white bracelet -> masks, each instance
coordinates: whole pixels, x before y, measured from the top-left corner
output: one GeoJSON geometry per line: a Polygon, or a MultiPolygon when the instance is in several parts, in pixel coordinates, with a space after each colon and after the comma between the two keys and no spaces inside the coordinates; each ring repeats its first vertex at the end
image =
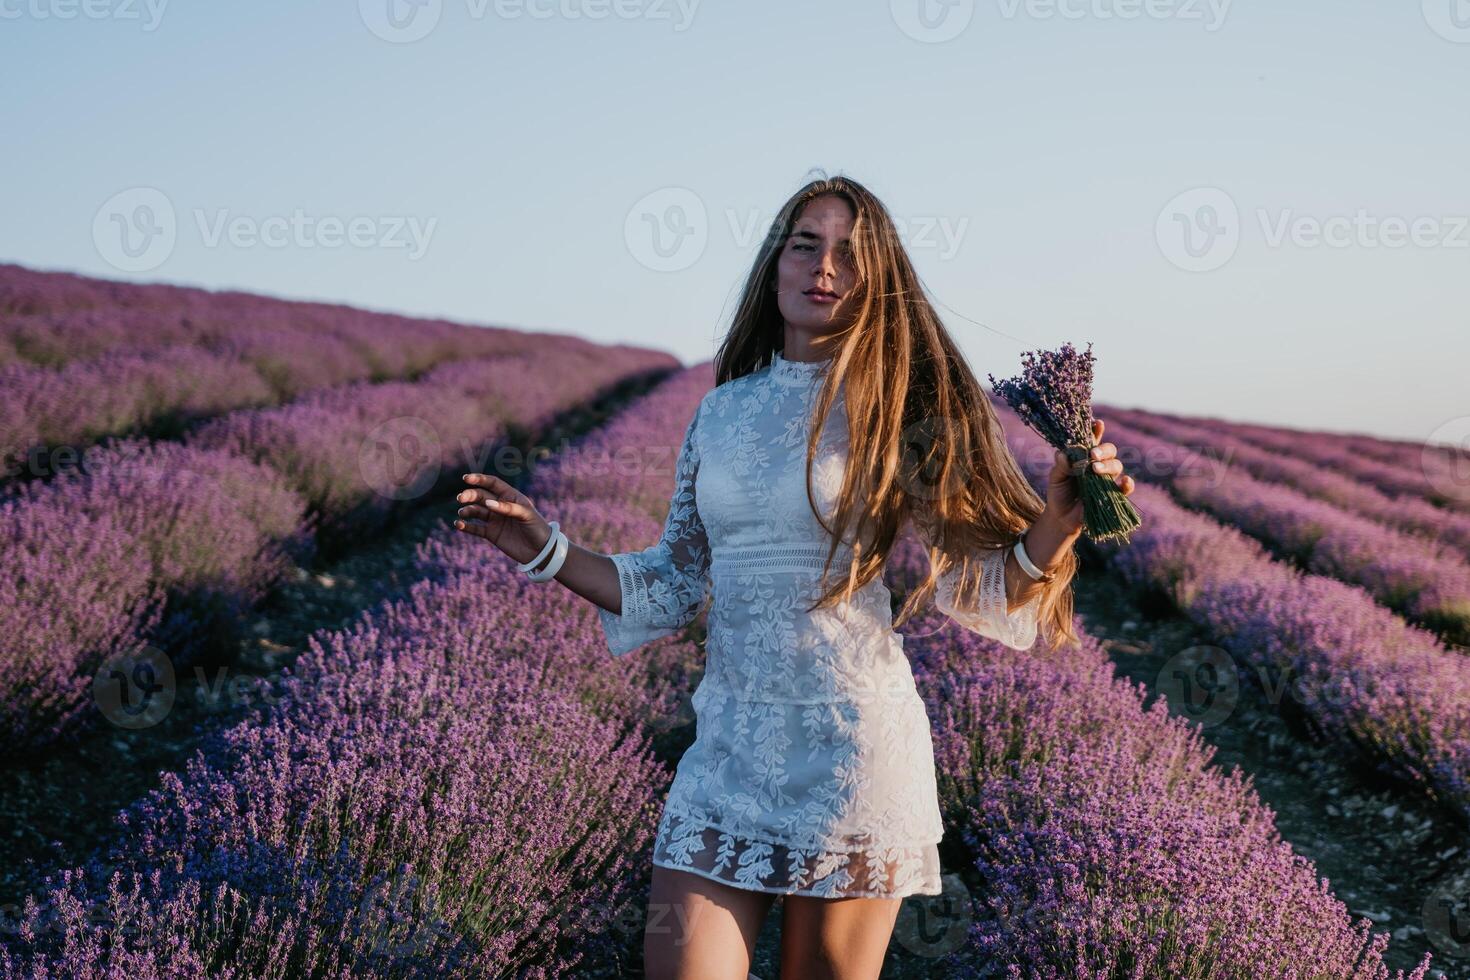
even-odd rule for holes
{"type": "Polygon", "coordinates": [[[555,533],[556,544],[554,552],[546,568],[538,572],[528,573],[528,578],[534,582],[543,582],[554,578],[564,562],[569,550],[569,538],[558,528],[555,533]]]}
{"type": "Polygon", "coordinates": [[[554,520],[549,522],[550,534],[547,541],[537,555],[526,563],[517,565],[517,570],[524,573],[529,573],[547,557],[556,546],[559,532],[559,522],[554,520]]]}
{"type": "Polygon", "coordinates": [[[1051,577],[1032,562],[1024,547],[1024,534],[1015,544],[1012,550],[1016,557],[1019,565],[1028,576],[1035,581],[1049,581],[1051,577]]]}

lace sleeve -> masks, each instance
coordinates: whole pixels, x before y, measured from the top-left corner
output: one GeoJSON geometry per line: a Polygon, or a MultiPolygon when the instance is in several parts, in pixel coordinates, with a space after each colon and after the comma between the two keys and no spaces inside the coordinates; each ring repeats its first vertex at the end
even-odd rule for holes
{"type": "Polygon", "coordinates": [[[599,608],[600,619],[611,654],[625,654],[654,639],[672,634],[697,617],[709,592],[710,549],[705,527],[696,508],[695,482],[699,461],[696,433],[700,415],[699,408],[687,428],[676,462],[674,491],[662,535],[656,544],[641,551],[610,555],[617,568],[621,592],[621,615],[599,608]]]}
{"type": "Polygon", "coordinates": [[[955,593],[961,566],[957,561],[940,574],[936,582],[935,607],[966,629],[996,640],[1013,649],[1028,650],[1037,638],[1038,616],[1041,597],[1039,593],[1025,604],[1008,614],[1004,578],[1007,549],[1001,548],[987,552],[982,559],[977,602],[959,605],[955,593]]]}
{"type": "MultiPolygon", "coordinates": [[[[972,572],[979,574],[978,588],[973,590],[974,601],[961,601],[957,594],[961,574],[965,564],[950,556],[949,566],[937,576],[934,597],[935,607],[965,629],[996,640],[1013,649],[1026,650],[1033,645],[1037,637],[1041,594],[1036,595],[1023,606],[1008,614],[1004,578],[1008,549],[996,548],[980,556],[980,567],[972,572]]],[[[914,512],[911,516],[912,525],[919,540],[927,547],[933,547],[937,534],[925,516],[914,512]]]]}

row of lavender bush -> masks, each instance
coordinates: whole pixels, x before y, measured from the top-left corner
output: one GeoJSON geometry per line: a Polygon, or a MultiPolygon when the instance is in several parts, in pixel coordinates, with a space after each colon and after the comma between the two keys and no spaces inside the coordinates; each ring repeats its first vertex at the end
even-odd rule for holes
{"type": "MultiPolygon", "coordinates": [[[[663,783],[641,751],[638,731],[687,697],[695,648],[672,637],[626,658],[610,659],[590,606],[561,589],[529,583],[471,539],[443,532],[420,551],[424,582],[356,627],[317,643],[286,679],[278,702],[239,727],[130,813],[106,866],[59,875],[0,964],[4,976],[39,977],[51,968],[88,978],[125,968],[138,976],[554,976],[638,938],[619,916],[643,871],[663,783]],[[613,738],[609,718],[629,733],[621,743],[613,738]]],[[[914,644],[916,668],[934,716],[946,809],[988,890],[968,947],[944,964],[967,976],[1010,966],[1013,975],[1330,976],[1382,977],[1382,935],[1369,941],[1302,860],[1291,855],[1238,773],[1222,778],[1195,737],[1159,705],[1145,714],[1137,691],[1110,677],[1095,643],[1080,651],[1015,654],[955,629],[914,644]]],[[[672,474],[670,451],[708,378],[689,372],[583,444],[576,458],[540,471],[528,491],[590,548],[634,548],[655,539],[672,474]]]]}
{"type": "MultiPolygon", "coordinates": [[[[447,364],[412,382],[358,383],[309,395],[280,408],[234,412],[205,423],[185,438],[186,445],[230,451],[271,465],[287,477],[320,515],[325,533],[344,526],[356,534],[375,525],[403,502],[423,497],[447,470],[488,465],[484,450],[500,446],[508,422],[523,430],[539,431],[556,415],[584,403],[616,383],[671,367],[672,358],[657,352],[628,347],[584,349],[550,340],[538,352],[447,364]]],[[[494,461],[504,470],[531,464],[518,457],[494,461]]]]}
{"type": "MultiPolygon", "coordinates": [[[[1389,470],[1407,475],[1414,492],[1463,513],[1470,508],[1470,446],[1466,445],[1463,434],[1450,427],[1444,433],[1460,440],[1458,444],[1444,441],[1429,443],[1341,433],[1313,433],[1312,445],[1317,447],[1332,446],[1364,463],[1371,470],[1373,461],[1385,464],[1389,470]]],[[[1292,432],[1258,425],[1254,429],[1264,430],[1267,438],[1273,438],[1278,432],[1292,432]]],[[[1340,453],[1328,455],[1328,460],[1340,458],[1340,453]]]]}
{"type": "Polygon", "coordinates": [[[1333,433],[1301,431],[1248,423],[1167,415],[1172,420],[1189,422],[1231,435],[1269,451],[1302,458],[1367,483],[1390,495],[1415,498],[1462,513],[1470,511],[1470,460],[1462,449],[1443,446],[1415,446],[1401,443],[1384,445],[1384,441],[1365,436],[1349,436],[1333,433]]]}
{"type": "MultiPolygon", "coordinates": [[[[1464,817],[1470,816],[1470,679],[1463,656],[1446,649],[1433,633],[1408,623],[1374,601],[1362,588],[1274,561],[1257,540],[1176,503],[1165,490],[1139,482],[1132,496],[1145,521],[1126,546],[1106,545],[1098,549],[1109,566],[1135,585],[1158,591],[1209,632],[1235,660],[1239,681],[1257,687],[1282,710],[1303,712],[1325,736],[1355,748],[1386,773],[1403,780],[1464,817]]],[[[997,403],[1009,445],[1029,478],[1039,485],[1051,464],[1052,452],[1005,407],[997,403]]],[[[1126,441],[1119,440],[1120,457],[1128,454],[1126,441]]]]}
{"type": "Polygon", "coordinates": [[[1320,432],[1297,433],[1294,429],[1281,429],[1255,423],[1230,423],[1242,438],[1253,439],[1265,447],[1300,447],[1302,452],[1325,466],[1340,467],[1358,478],[1437,505],[1464,513],[1470,509],[1470,456],[1463,444],[1413,442],[1358,433],[1320,432]]]}
{"type": "MultiPolygon", "coordinates": [[[[320,636],[250,717],[205,747],[186,769],[126,812],[104,859],[59,874],[29,907],[0,964],[0,976],[251,976],[563,976],[588,957],[621,953],[639,939],[637,889],[669,773],[648,754],[646,723],[673,713],[687,693],[698,650],[672,637],[631,658],[613,660],[588,605],[560,586],[530,583],[485,543],[443,529],[419,550],[420,581],[402,598],[376,608],[351,629],[320,636]]],[[[598,497],[558,502],[557,512],[590,548],[658,534],[654,517],[602,501],[613,491],[668,483],[672,474],[653,469],[625,480],[599,482],[598,497]]],[[[641,402],[618,423],[644,447],[708,384],[707,373],[686,372],[641,402]]],[[[531,489],[539,499],[558,475],[553,463],[537,471],[531,489]]],[[[675,448],[683,428],[663,436],[675,448]]]]}
{"type": "Polygon", "coordinates": [[[488,562],[473,573],[415,586],[410,597],[371,614],[351,629],[316,640],[256,713],[226,733],[119,819],[119,833],[103,859],[58,875],[28,903],[0,961],[0,977],[553,977],[566,975],[589,950],[616,938],[636,871],[626,855],[647,849],[666,772],[648,755],[646,738],[612,710],[618,699],[586,696],[616,687],[617,678],[591,666],[607,655],[592,627],[557,591],[527,588],[523,577],[488,562]]]}
{"type": "MultiPolygon", "coordinates": [[[[1215,751],[1185,719],[1170,716],[1162,698],[1144,709],[1145,688],[1113,676],[1106,654],[1077,621],[1083,648],[1058,652],[1042,642],[1024,653],[958,629],[946,629],[907,644],[933,722],[936,762],[946,823],[964,845],[979,883],[979,908],[954,976],[1119,977],[1388,978],[1382,958],[1390,937],[1351,915],[1308,860],[1294,853],[1238,766],[1226,774],[1210,763],[1215,751]]],[[[1429,954],[1410,976],[1425,977],[1429,954]]]]}
{"type": "Polygon", "coordinates": [[[1258,479],[1208,450],[1197,452],[1184,445],[1151,435],[1111,418],[1109,436],[1128,451],[1124,457],[1138,477],[1166,485],[1180,501],[1236,527],[1309,570],[1363,586],[1383,604],[1438,631],[1453,642],[1470,642],[1470,565],[1460,550],[1423,535],[1397,530],[1287,486],[1258,479]]]}
{"type": "MultiPolygon", "coordinates": [[[[112,284],[118,292],[147,291],[148,302],[59,312],[4,315],[0,325],[0,465],[5,475],[48,475],[68,464],[57,451],[76,452],[103,436],[126,433],[179,434],[198,421],[229,410],[283,404],[307,392],[322,391],[352,382],[416,379],[436,366],[514,354],[538,355],[550,348],[594,357],[604,350],[578,338],[414,319],[341,307],[171,287],[112,284]],[[33,361],[6,361],[5,351],[31,353],[33,361]]],[[[0,299],[24,281],[45,275],[0,265],[0,299]]],[[[66,298],[43,293],[28,306],[51,302],[66,308],[66,298]]]]}
{"type": "Polygon", "coordinates": [[[314,541],[305,502],[276,471],[226,452],[128,440],[92,452],[88,469],[68,471],[52,483],[27,485],[0,506],[0,553],[11,572],[0,579],[0,732],[14,748],[33,748],[70,735],[100,718],[92,695],[95,675],[106,674],[108,656],[151,641],[189,657],[211,627],[229,622],[260,598],[294,561],[308,561],[314,541]]]}
{"type": "Polygon", "coordinates": [[[449,321],[412,317],[319,302],[281,299],[250,293],[97,279],[68,273],[48,272],[0,263],[0,368],[18,364],[54,368],[117,351],[145,352],[180,346],[233,354],[258,362],[268,379],[285,383],[298,376],[304,386],[317,387],[341,371],[341,379],[407,377],[447,358],[528,351],[555,334],[532,333],[501,327],[473,327],[449,321]]]}
{"type": "Polygon", "coordinates": [[[182,445],[119,439],[88,451],[85,464],[50,481],[21,484],[0,508],[0,556],[26,566],[28,574],[8,577],[2,586],[7,640],[0,652],[0,732],[24,748],[68,738],[103,719],[93,694],[94,678],[112,673],[108,658],[150,643],[186,660],[196,646],[221,633],[295,562],[306,561],[322,534],[335,542],[369,534],[384,525],[395,510],[415,504],[502,441],[508,423],[535,432],[557,413],[667,361],[667,355],[619,347],[592,355],[548,341],[544,353],[446,365],[416,383],[352,384],[280,409],[240,411],[212,422],[182,445]]]}
{"type": "Polygon", "coordinates": [[[1470,516],[1438,507],[1422,499],[1404,496],[1392,497],[1380,489],[1325,466],[1279,452],[1264,450],[1207,423],[1190,424],[1157,413],[1098,405],[1095,411],[1112,422],[1123,422],[1135,430],[1185,446],[1223,464],[1241,468],[1258,479],[1286,485],[1371,520],[1432,539],[1440,539],[1452,545],[1463,554],[1470,555],[1470,516]]]}

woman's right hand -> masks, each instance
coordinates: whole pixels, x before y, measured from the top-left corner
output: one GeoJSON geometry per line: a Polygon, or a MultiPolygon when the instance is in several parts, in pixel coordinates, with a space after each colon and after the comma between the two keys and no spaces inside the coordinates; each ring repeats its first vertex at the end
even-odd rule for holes
{"type": "Polygon", "coordinates": [[[469,487],[456,497],[461,504],[454,526],[456,530],[484,538],[518,563],[525,563],[540,553],[552,535],[549,523],[541,516],[529,499],[503,480],[489,474],[470,473],[462,477],[469,487]]]}

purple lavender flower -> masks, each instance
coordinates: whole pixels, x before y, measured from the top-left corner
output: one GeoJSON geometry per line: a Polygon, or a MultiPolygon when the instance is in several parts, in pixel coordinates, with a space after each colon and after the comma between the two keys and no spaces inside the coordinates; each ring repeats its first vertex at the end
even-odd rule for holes
{"type": "Polygon", "coordinates": [[[1094,356],[1089,342],[1086,352],[1080,353],[1068,342],[1057,351],[1024,352],[1022,356],[1023,368],[1021,375],[1001,381],[989,374],[993,389],[1025,423],[1070,460],[1079,479],[1084,512],[1084,530],[1093,541],[1120,538],[1126,541],[1131,532],[1141,526],[1140,515],[1115,482],[1086,465],[1089,451],[1096,443],[1092,428],[1091,398],[1094,356]]]}

